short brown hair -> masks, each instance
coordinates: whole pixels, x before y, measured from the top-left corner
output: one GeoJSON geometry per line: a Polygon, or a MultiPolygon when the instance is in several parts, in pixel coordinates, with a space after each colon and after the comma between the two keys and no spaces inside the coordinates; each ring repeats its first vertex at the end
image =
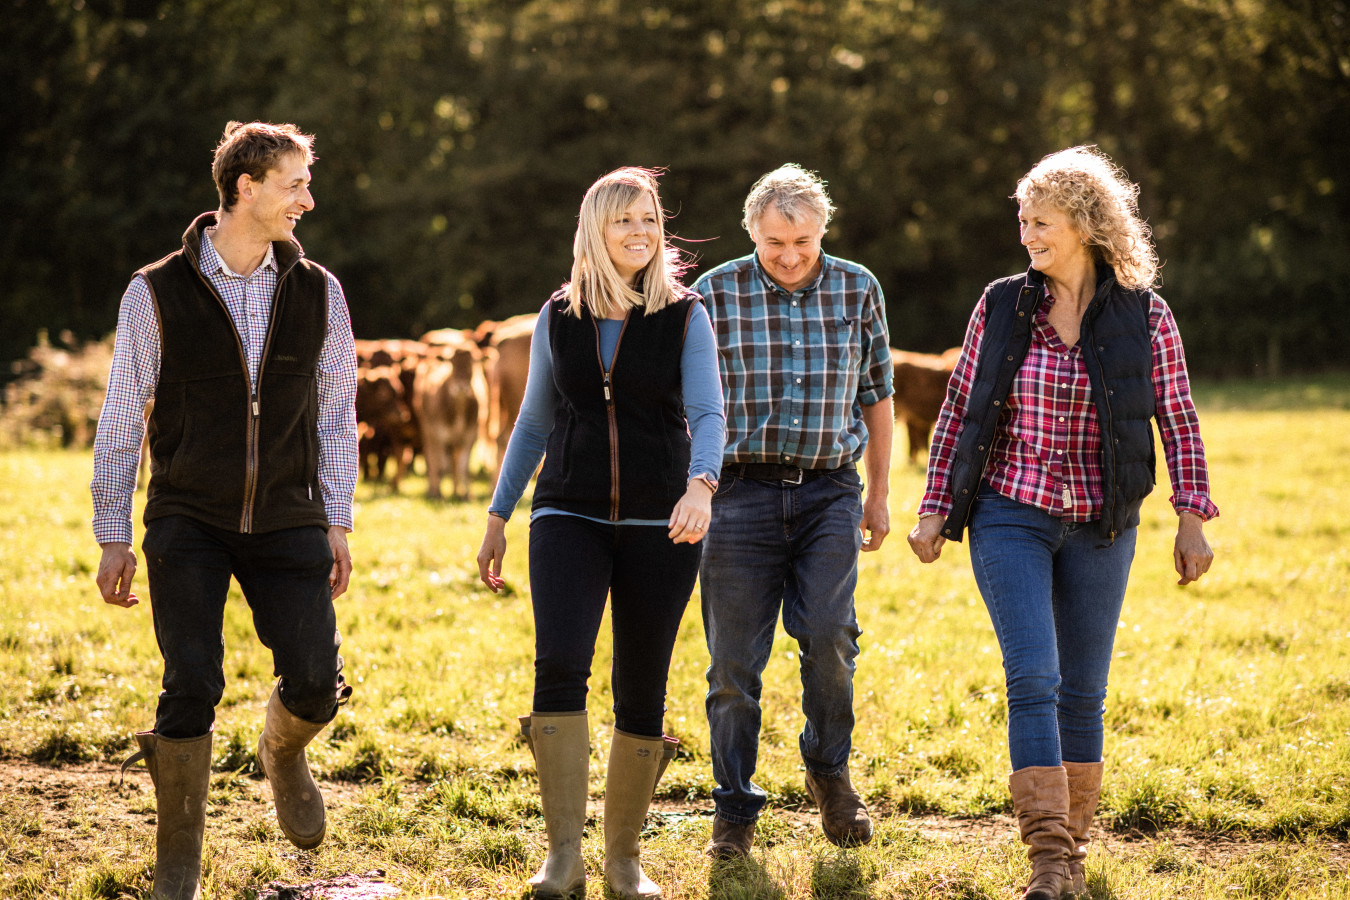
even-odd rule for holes
{"type": "Polygon", "coordinates": [[[245,174],[260,182],[270,169],[276,168],[279,160],[292,153],[301,153],[307,166],[316,159],[312,149],[314,137],[303,133],[293,124],[275,124],[260,122],[243,123],[230,121],[215,151],[212,173],[219,194],[222,213],[231,210],[238,199],[238,178],[245,174]]]}

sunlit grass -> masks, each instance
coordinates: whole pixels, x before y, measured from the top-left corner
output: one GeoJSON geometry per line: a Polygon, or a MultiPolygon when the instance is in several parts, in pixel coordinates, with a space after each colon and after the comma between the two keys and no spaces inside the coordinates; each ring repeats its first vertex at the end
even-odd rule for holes
{"type": "MultiPolygon", "coordinates": [[[[1216,566],[1199,585],[1176,586],[1166,473],[1146,505],[1109,690],[1102,825],[1141,838],[1090,858],[1092,897],[1347,897],[1345,855],[1327,849],[1350,836],[1350,478],[1350,380],[1207,386],[1198,391],[1220,518],[1207,527],[1216,566]],[[1222,836],[1252,843],[1253,850],[1211,860],[1174,835],[1222,836]]],[[[495,596],[478,585],[475,562],[489,488],[478,481],[470,504],[427,502],[415,477],[396,498],[384,487],[361,486],[352,545],[357,575],[337,609],[353,699],[310,751],[316,770],[333,784],[330,839],[317,854],[296,854],[279,835],[251,756],[273,672],[241,597],[234,592],[226,616],[226,693],[218,712],[207,852],[212,896],[246,898],[273,878],[291,883],[381,867],[407,896],[516,896],[544,850],[532,760],[517,735],[515,716],[529,711],[533,643],[526,566],[527,515],[517,515],[508,527],[507,592],[495,596]]],[[[796,739],[801,724],[795,643],[780,632],[766,675],[764,732],[757,780],[772,796],[753,863],[714,870],[700,852],[708,838],[711,780],[703,702],[707,658],[696,596],[682,625],[669,685],[667,728],[683,749],[660,786],[660,800],[692,803],[692,814],[652,818],[644,847],[649,871],[672,897],[1006,897],[1026,878],[1026,863],[1009,825],[1000,841],[953,841],[921,834],[913,815],[985,818],[1009,812],[1003,678],[997,647],[962,545],[949,545],[938,565],[921,567],[903,543],[922,487],[922,472],[905,464],[901,445],[891,480],[894,531],[880,552],[863,556],[858,597],[863,649],[857,675],[854,780],[878,811],[878,839],[868,848],[841,854],[793,812],[806,810],[796,739]]],[[[46,766],[122,759],[132,733],[151,726],[160,667],[147,601],[128,611],[103,605],[92,583],[99,553],[89,530],[89,454],[14,450],[0,456],[0,755],[46,766]]],[[[8,784],[0,817],[1,897],[111,897],[148,888],[154,836],[148,778],[133,774],[126,786],[52,814],[8,784]],[[99,831],[109,808],[144,812],[132,826],[99,831]]],[[[600,801],[610,724],[609,640],[602,630],[592,681],[592,796],[600,801]]],[[[584,847],[592,875],[598,880],[603,851],[598,814],[584,847]]]]}

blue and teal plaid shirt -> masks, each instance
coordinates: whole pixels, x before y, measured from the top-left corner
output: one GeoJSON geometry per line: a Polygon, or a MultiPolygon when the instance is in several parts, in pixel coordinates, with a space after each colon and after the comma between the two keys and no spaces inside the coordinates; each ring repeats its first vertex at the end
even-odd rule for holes
{"type": "Polygon", "coordinates": [[[727,442],[722,463],[779,463],[808,468],[834,468],[859,460],[868,439],[861,410],[893,395],[893,375],[883,294],[878,281],[864,266],[822,254],[822,272],[811,285],[790,294],[770,279],[754,254],[724,264],[703,275],[692,288],[702,296],[715,330],[725,399],[727,442]]]}

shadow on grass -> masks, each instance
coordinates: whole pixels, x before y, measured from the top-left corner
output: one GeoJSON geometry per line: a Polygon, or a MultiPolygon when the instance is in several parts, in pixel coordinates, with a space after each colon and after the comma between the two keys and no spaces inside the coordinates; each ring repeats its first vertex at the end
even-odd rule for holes
{"type": "Polygon", "coordinates": [[[744,859],[718,860],[713,862],[709,876],[709,900],[787,900],[788,894],[786,886],[774,878],[760,862],[752,857],[744,859]]]}

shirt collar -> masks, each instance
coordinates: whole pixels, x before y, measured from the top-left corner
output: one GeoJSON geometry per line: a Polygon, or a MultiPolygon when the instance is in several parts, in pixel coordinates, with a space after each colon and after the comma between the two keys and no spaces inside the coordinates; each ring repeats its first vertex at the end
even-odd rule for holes
{"type": "MultiPolygon", "coordinates": [[[[243,278],[247,277],[235,272],[224,262],[214,247],[212,237],[215,227],[210,227],[203,230],[202,237],[202,269],[204,273],[210,274],[221,273],[234,278],[243,278]]],[[[270,241],[266,254],[258,268],[266,268],[277,269],[274,246],[270,241]]]]}
{"type": "Polygon", "coordinates": [[[762,282],[769,290],[786,296],[790,296],[795,293],[808,293],[816,291],[819,287],[827,272],[832,267],[833,258],[821,251],[821,268],[816,278],[808,285],[794,292],[788,291],[771,278],[764,268],[756,250],[750,254],[754,262],[755,269],[762,282]]]}

